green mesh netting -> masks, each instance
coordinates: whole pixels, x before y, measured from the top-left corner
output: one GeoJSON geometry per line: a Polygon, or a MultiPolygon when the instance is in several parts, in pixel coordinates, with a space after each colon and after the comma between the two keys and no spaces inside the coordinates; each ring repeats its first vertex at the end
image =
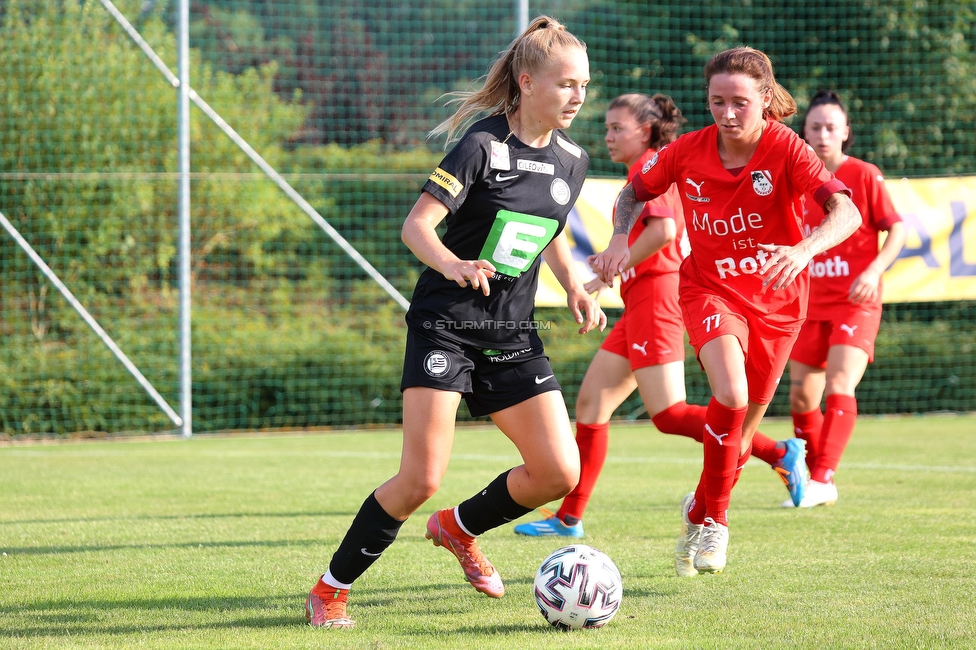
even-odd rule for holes
{"type": "MultiPolygon", "coordinates": [[[[426,132],[449,113],[437,97],[477,79],[517,31],[517,3],[450,1],[195,0],[191,4],[191,86],[407,298],[421,267],[399,240],[400,225],[445,145],[425,140],[426,132]]],[[[178,402],[176,92],[97,0],[0,0],[0,208],[172,406],[178,402]]],[[[195,431],[395,424],[399,418],[399,380],[404,333],[401,309],[198,109],[192,111],[193,426],[195,431]]],[[[603,115],[608,99],[626,91],[672,94],[695,129],[708,123],[700,68],[712,53],[746,43],[770,54],[778,77],[802,107],[818,88],[836,88],[848,102],[857,138],[851,153],[877,164],[890,178],[976,175],[976,58],[971,50],[976,22],[971,2],[845,2],[578,2],[530,3],[529,16],[548,12],[588,43],[592,79],[587,104],[569,133],[591,153],[591,176],[620,176],[624,170],[610,161],[603,146],[603,115]]],[[[175,427],[4,231],[0,236],[0,428],[8,435],[164,431],[175,427]]],[[[976,302],[891,304],[886,312],[877,355],[857,393],[862,414],[976,410],[976,302]]],[[[553,326],[543,334],[570,405],[600,336],[579,337],[565,310],[543,309],[553,326]]],[[[173,1],[121,0],[116,4],[173,71],[176,67],[173,1]]],[[[710,392],[696,362],[687,361],[689,399],[702,403],[710,392]]],[[[620,417],[640,417],[640,401],[633,397],[617,411],[620,417]]],[[[784,385],[769,414],[788,413],[784,385]]]]}

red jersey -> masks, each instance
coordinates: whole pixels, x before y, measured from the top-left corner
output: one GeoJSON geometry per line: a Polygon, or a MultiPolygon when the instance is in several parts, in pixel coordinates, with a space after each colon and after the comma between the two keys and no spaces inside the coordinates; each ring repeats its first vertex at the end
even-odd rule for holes
{"type": "MultiPolygon", "coordinates": [[[[876,165],[848,156],[835,173],[836,177],[847,185],[852,191],[852,199],[862,215],[862,224],[849,238],[813,259],[809,265],[811,281],[808,315],[810,319],[829,319],[830,307],[839,304],[850,304],[848,296],[852,283],[875,259],[879,250],[879,232],[888,230],[892,224],[901,220],[883,183],[883,176],[876,165]]],[[[824,215],[821,205],[809,199],[805,205],[804,232],[808,233],[822,222],[824,215]]],[[[880,305],[880,299],[874,305],[880,305]]]]}
{"type": "Polygon", "coordinates": [[[666,192],[673,183],[678,184],[692,254],[681,265],[682,283],[689,282],[731,299],[761,315],[779,314],[788,319],[805,317],[809,282],[808,273],[801,273],[787,288],[776,290],[761,285],[765,277],[757,273],[769,257],[758,244],[796,245],[802,238],[802,196],[809,193],[820,206],[834,193],[849,190],[829,172],[811,148],[788,127],[770,119],[755,151],[745,167],[735,173],[723,167],[718,150],[718,127],[714,125],[684,135],[662,149],[644,165],[633,185],[637,200],[645,201],[666,192]]]}
{"type": "MultiPolygon", "coordinates": [[[[649,219],[654,218],[671,218],[675,221],[676,233],[675,240],[659,251],[622,274],[620,289],[621,299],[627,304],[627,295],[641,277],[677,272],[683,259],[680,251],[679,244],[685,228],[681,201],[676,187],[672,185],[667,192],[647,202],[638,220],[634,225],[628,239],[628,244],[632,245],[645,230],[649,219]]],[[[628,182],[633,182],[645,163],[652,158],[656,151],[649,148],[629,169],[628,182]]]]}

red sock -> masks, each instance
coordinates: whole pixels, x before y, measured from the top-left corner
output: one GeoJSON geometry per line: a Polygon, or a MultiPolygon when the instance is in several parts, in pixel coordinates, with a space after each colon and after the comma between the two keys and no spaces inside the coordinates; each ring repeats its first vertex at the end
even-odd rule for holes
{"type": "MultiPolygon", "coordinates": [[[[703,523],[706,513],[705,509],[704,486],[704,476],[703,476],[696,491],[695,499],[689,512],[689,520],[693,523],[703,523]]],[[[753,445],[751,445],[738,459],[733,481],[733,487],[738,481],[742,471],[753,451],[753,445]]]]}
{"type": "Polygon", "coordinates": [[[577,432],[576,439],[579,448],[581,464],[580,479],[576,487],[565,497],[557,514],[561,521],[565,521],[565,517],[569,516],[581,519],[602,469],[608,452],[609,430],[609,423],[595,424],[576,423],[577,432]]]}
{"type": "Polygon", "coordinates": [[[737,483],[742,471],[751,455],[754,453],[754,444],[751,444],[742,455],[738,458],[736,470],[734,475],[733,486],[737,483]]]}
{"type": "Polygon", "coordinates": [[[823,428],[824,416],[819,407],[804,413],[791,412],[794,428],[795,437],[805,440],[806,460],[808,468],[812,473],[820,447],[821,432],[823,428]]]}
{"type": "Polygon", "coordinates": [[[723,525],[728,525],[727,512],[740,454],[742,427],[748,407],[733,409],[720,404],[713,396],[707,409],[704,442],[704,458],[705,500],[706,516],[723,525]]]}
{"type": "Polygon", "coordinates": [[[753,438],[751,450],[751,455],[756,457],[773,467],[786,453],[785,447],[781,448],[777,446],[777,442],[757,431],[753,438]]]}
{"type": "Polygon", "coordinates": [[[688,512],[689,521],[694,524],[702,524],[706,515],[705,500],[705,477],[703,471],[698,485],[695,491],[695,498],[688,512]]]}
{"type": "Polygon", "coordinates": [[[856,423],[857,409],[857,402],[854,396],[836,394],[826,396],[826,409],[818,453],[814,468],[811,472],[811,479],[823,483],[829,482],[837,468],[841,457],[849,441],[856,423]]]}
{"type": "Polygon", "coordinates": [[[689,405],[684,400],[674,404],[651,418],[656,427],[663,433],[685,436],[693,439],[700,443],[703,442],[706,408],[698,405],[689,405]]]}

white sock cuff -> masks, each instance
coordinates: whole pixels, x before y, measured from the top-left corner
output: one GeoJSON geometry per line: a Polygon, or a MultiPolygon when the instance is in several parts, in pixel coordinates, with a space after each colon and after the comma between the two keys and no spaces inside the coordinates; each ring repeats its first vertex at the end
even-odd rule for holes
{"type": "Polygon", "coordinates": [[[334,578],[329,569],[321,578],[321,581],[328,586],[333,588],[340,589],[345,589],[347,590],[351,588],[351,583],[347,584],[341,582],[334,578]]]}
{"type": "Polygon", "coordinates": [[[461,520],[459,514],[458,509],[456,506],[453,511],[456,522],[463,532],[472,537],[477,537],[469,531],[464,525],[461,520]]]}

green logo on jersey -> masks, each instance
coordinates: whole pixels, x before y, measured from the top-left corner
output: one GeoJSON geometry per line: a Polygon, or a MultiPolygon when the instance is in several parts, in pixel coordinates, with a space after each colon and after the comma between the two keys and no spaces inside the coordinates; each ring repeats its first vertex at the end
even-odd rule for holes
{"type": "Polygon", "coordinates": [[[506,210],[499,210],[479,257],[490,261],[500,274],[517,277],[528,268],[551,241],[558,227],[558,221],[506,210]]]}

